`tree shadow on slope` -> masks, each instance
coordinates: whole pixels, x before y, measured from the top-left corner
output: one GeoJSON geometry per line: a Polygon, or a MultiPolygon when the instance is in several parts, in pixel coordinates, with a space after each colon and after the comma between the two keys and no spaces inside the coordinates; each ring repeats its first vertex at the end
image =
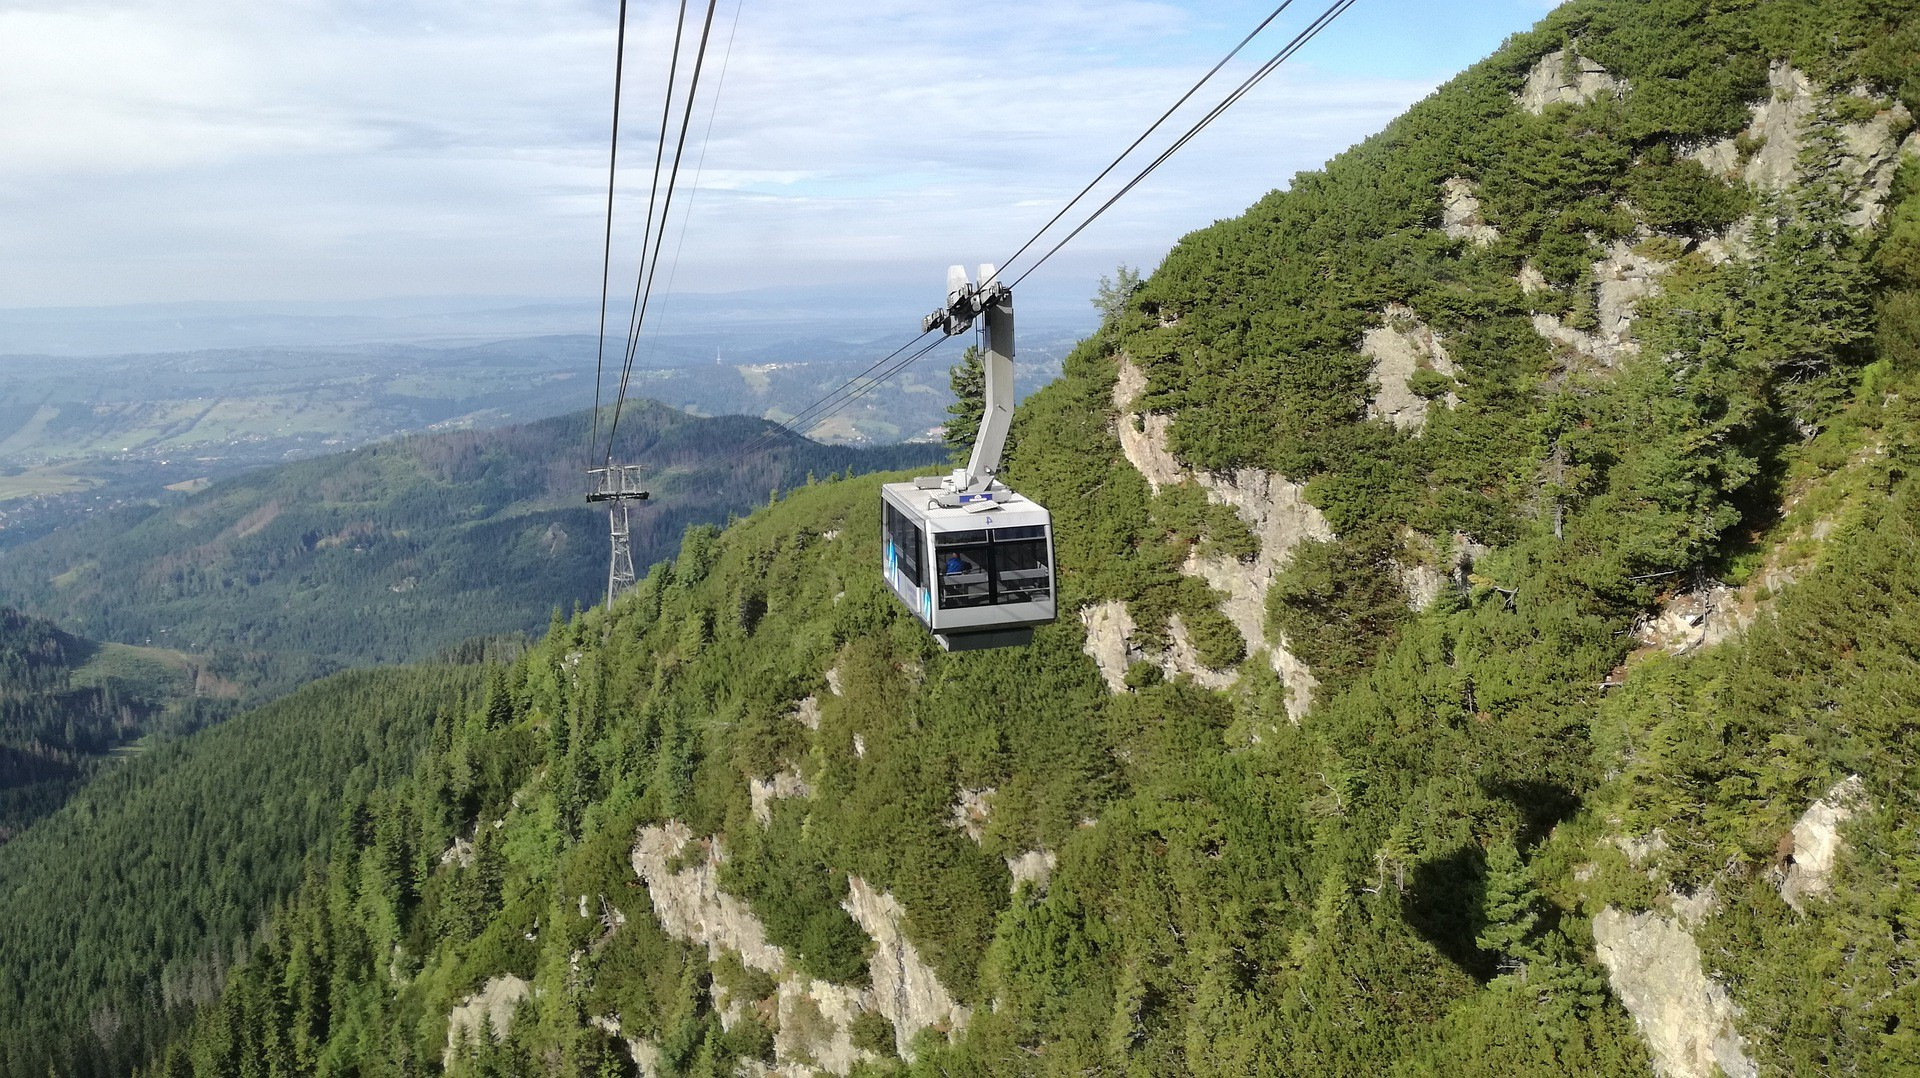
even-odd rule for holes
{"type": "MultiPolygon", "coordinates": [[[[1479,842],[1466,842],[1451,851],[1414,865],[1402,903],[1403,915],[1412,929],[1465,972],[1484,984],[1500,972],[1498,955],[1482,950],[1476,940],[1487,926],[1486,912],[1487,866],[1485,853],[1479,842]]],[[[1576,793],[1559,784],[1532,780],[1481,781],[1484,793],[1511,805],[1519,819],[1514,841],[1523,852],[1544,839],[1554,827],[1579,810],[1582,801],[1576,793]]]]}
{"type": "Polygon", "coordinates": [[[1573,816],[1581,808],[1582,801],[1578,794],[1564,786],[1553,782],[1524,779],[1483,780],[1480,786],[1488,796],[1510,803],[1519,816],[1519,827],[1514,836],[1515,844],[1524,852],[1546,838],[1555,826],[1573,816]]]}
{"type": "Polygon", "coordinates": [[[1481,910],[1485,876],[1485,856],[1478,843],[1467,843],[1449,852],[1414,865],[1402,903],[1403,916],[1411,927],[1448,959],[1483,984],[1497,974],[1494,957],[1481,951],[1474,941],[1486,924],[1481,910]]]}

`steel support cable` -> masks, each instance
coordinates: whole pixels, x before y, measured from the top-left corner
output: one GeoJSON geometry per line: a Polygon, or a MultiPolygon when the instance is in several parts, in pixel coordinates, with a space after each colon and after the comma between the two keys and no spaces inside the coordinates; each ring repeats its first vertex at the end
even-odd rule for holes
{"type": "Polygon", "coordinates": [[[674,194],[687,136],[718,0],[709,0],[683,114],[671,172],[666,185],[659,230],[656,235],[651,260],[645,272],[646,284],[635,319],[633,333],[629,340],[620,389],[610,427],[607,459],[610,467],[613,450],[613,439],[620,419],[638,343],[638,336],[644,325],[653,280],[656,274],[674,194]]]}
{"type": "Polygon", "coordinates": [[[1003,267],[1012,263],[1022,255],[1156,131],[1215,75],[1292,4],[1295,0],[1284,0],[1276,8],[1197,81],[1157,119],[1023,244],[1015,253],[998,264],[1003,267]]]}
{"type": "MultiPolygon", "coordinates": [[[[1337,17],[1359,0],[1335,0],[1337,1],[1311,23],[1251,76],[1244,80],[1221,102],[1208,111],[1203,117],[1169,148],[1163,152],[1123,188],[1100,207],[1084,222],[1051,249],[1032,266],[1020,274],[1012,285],[1017,285],[1067,243],[1078,235],[1095,220],[1122,197],[1141,182],[1176,152],[1182,148],[1223,112],[1244,97],[1255,86],[1274,70],[1291,57],[1337,17]]],[[[858,383],[860,378],[876,369],[880,364],[871,367],[865,372],[823,399],[823,403],[842,393],[847,394],[844,398],[834,402],[830,408],[813,416],[814,421],[834,413],[871,392],[878,387],[933,350],[941,341],[937,341],[911,357],[886,370],[866,384],[850,392],[847,391],[858,383]]],[[[1273,20],[1271,19],[1281,12],[1277,10],[1239,45],[1195,86],[1195,91],[1208,80],[1214,72],[1235,54],[1240,51],[1250,39],[1273,20]]],[[[1167,118],[1165,114],[1126,152],[1121,155],[1121,160],[1135,148],[1156,128],[1167,118]]],[[[1022,253],[1049,228],[1065,214],[1065,209],[1058,215],[1021,249],[1022,253]]],[[[1088,190],[1113,169],[1111,165],[1090,185],[1088,190]]],[[[1174,106],[1175,110],[1191,96],[1192,90],[1174,106]]],[[[729,458],[733,460],[749,454],[741,453],[729,458]]],[[[1086,193],[1083,189],[1082,194],[1075,197],[1075,202],[1086,193]]],[[[798,423],[799,416],[788,424],[798,423]]],[[[1284,10],[1287,4],[1282,4],[1280,10],[1284,10]]],[[[904,348],[893,354],[898,355],[904,348]]],[[[1069,209],[1073,203],[1068,204],[1069,209]]],[[[1168,115],[1174,110],[1169,110],[1168,115]]]]}
{"type": "MultiPolygon", "coordinates": [[[[1293,0],[1285,0],[1206,73],[1125,150],[1057,213],[1018,250],[1002,264],[1001,271],[1026,251],[1060,220],[1083,198],[1162,125],[1175,112],[1190,99],[1228,62],[1290,6],[1293,0]]],[[[816,420],[837,411],[868,393],[932,350],[928,348],[904,363],[898,364],[864,386],[854,389],[862,379],[893,357],[888,356],[809,408],[818,409],[832,403],[828,411],[815,413],[812,418],[816,420]],[[832,399],[843,393],[848,395],[836,402],[832,399]]],[[[1298,36],[1284,48],[1276,59],[1268,61],[1253,77],[1242,82],[1221,105],[1215,106],[1196,128],[1190,131],[1174,145],[1174,150],[1184,145],[1202,128],[1227,107],[1236,102],[1262,78],[1319,31],[1330,18],[1326,12],[1309,30],[1298,36]]],[[[1129,191],[1140,182],[1171,155],[1170,151],[1163,154],[1121,192],[1129,191]]],[[[731,456],[720,467],[749,455],[758,448],[753,442],[731,456]]],[[[1097,211],[1088,221],[1077,228],[1068,238],[1075,236],[1117,200],[1117,195],[1097,211]]],[[[803,409],[802,415],[795,417],[780,429],[784,430],[796,427],[806,413],[803,409]]],[[[1064,245],[1063,241],[1041,259],[1042,263],[1064,245]]],[[[772,431],[759,440],[762,444],[772,436],[772,431]]],[[[1358,0],[1344,0],[1345,6],[1349,6],[1358,0]]],[[[1339,3],[1335,4],[1342,12],[1345,8],[1339,3]]],[[[1024,280],[1026,273],[1013,283],[1024,280]]]]}
{"type": "Polygon", "coordinates": [[[1093,212],[1090,216],[1019,275],[1009,287],[1017,285],[1062,249],[1148,176],[1281,65],[1295,54],[1342,14],[1356,4],[1359,0],[1337,0],[1271,59],[1246,79],[1225,99],[1210,110],[1185,133],[1151,162],[1137,175],[1093,212]]]}
{"type": "Polygon", "coordinates": [[[805,433],[796,426],[804,423],[807,427],[836,410],[843,401],[836,399],[876,377],[875,372],[924,339],[930,331],[924,331],[918,336],[896,349],[797,413],[785,423],[782,427],[796,427],[795,433],[805,433]]]}
{"type": "Polygon", "coordinates": [[[605,236],[603,248],[603,270],[596,349],[596,381],[589,443],[587,449],[587,466],[591,469],[597,447],[603,377],[606,318],[609,296],[611,254],[620,116],[627,16],[627,0],[621,0],[619,7],[610,145],[605,236]]]}
{"type": "MultiPolygon", "coordinates": [[[[877,388],[935,350],[950,338],[942,336],[901,360],[841,400],[819,418],[833,414],[877,388]]],[[[782,434],[805,437],[785,425],[777,425],[761,436],[768,444],[744,453],[737,453],[726,461],[700,468],[676,479],[677,484],[684,487],[695,479],[724,473],[736,464],[744,462],[763,449],[778,448],[772,445],[782,434]]],[[[907,350],[903,348],[893,353],[897,355],[907,350]]]]}
{"type": "MultiPolygon", "coordinates": [[[[859,390],[863,379],[872,379],[867,383],[869,388],[890,377],[905,365],[900,365],[874,378],[875,372],[919,343],[932,331],[923,331],[920,335],[878,360],[863,371],[817,400],[783,423],[774,423],[772,427],[753,437],[718,461],[695,470],[680,478],[682,485],[694,478],[712,474],[720,474],[780,441],[784,435],[805,436],[801,423],[811,424],[834,413],[865,390],[859,390]]],[[[931,345],[913,359],[931,350],[931,345]]]]}
{"type": "MultiPolygon", "coordinates": [[[[1156,131],[1215,75],[1295,1],[1284,0],[1277,7],[1198,80],[1139,136],[1038,230],[1011,256],[1000,263],[1003,268],[1024,253],[1156,131]]],[[[812,409],[826,406],[836,395],[850,391],[875,370],[918,342],[918,339],[882,359],[781,425],[795,430],[812,409]]],[[[729,461],[750,455],[759,448],[750,442],[715,467],[724,467],[729,461]]],[[[773,432],[769,432],[760,439],[770,439],[773,432]]]]}
{"type": "MultiPolygon", "coordinates": [[[[677,83],[677,70],[682,46],[687,0],[681,0],[661,117],[659,123],[647,213],[641,243],[641,255],[627,332],[623,341],[623,352],[636,333],[634,318],[638,311],[645,278],[646,253],[651,244],[669,121],[677,83]]],[[[624,369],[618,392],[622,398],[626,388],[626,374],[624,369]]],[[[612,455],[612,435],[610,431],[606,459],[609,463],[612,455]]],[[[598,455],[597,443],[593,450],[598,455]]]]}
{"type": "MultiPolygon", "coordinates": [[[[670,261],[664,296],[671,296],[674,283],[677,277],[677,266],[684,248],[684,243],[692,215],[692,204],[701,189],[700,180],[704,172],[704,164],[721,96],[723,92],[739,20],[744,0],[736,3],[735,12],[710,108],[708,121],[700,144],[701,152],[696,164],[693,183],[688,189],[687,206],[683,211],[682,226],[677,239],[675,255],[670,261]]],[[[648,346],[648,360],[657,352],[658,334],[648,346]]]]}
{"type": "MultiPolygon", "coordinates": [[[[1338,0],[1222,101],[1124,187],[1016,279],[1017,285],[1131,190],[1289,58],[1359,0],[1338,0]]],[[[833,414],[865,396],[937,348],[946,338],[938,339],[861,386],[860,381],[925,337],[926,333],[882,359],[792,419],[760,435],[721,461],[679,478],[683,485],[695,478],[722,471],[757,452],[783,433],[799,434],[793,427],[803,419],[815,421],[833,414]]],[[[1287,0],[1227,55],[1063,209],[1012,257],[1016,259],[1123,160],[1292,2],[1287,0]]]]}
{"type": "Polygon", "coordinates": [[[826,418],[877,389],[886,382],[926,356],[950,339],[943,336],[925,346],[915,353],[868,382],[837,404],[820,418],[826,418]]]}

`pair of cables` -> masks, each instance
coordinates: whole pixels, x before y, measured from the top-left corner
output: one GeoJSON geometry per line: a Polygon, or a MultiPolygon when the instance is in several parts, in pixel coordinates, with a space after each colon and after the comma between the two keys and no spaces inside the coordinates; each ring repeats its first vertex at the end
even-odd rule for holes
{"type": "Polygon", "coordinates": [[[599,451],[606,348],[606,324],[610,293],[612,242],[627,24],[627,0],[621,0],[616,50],[616,64],[599,327],[597,338],[595,396],[588,449],[589,468],[597,461],[611,467],[617,433],[664,248],[671,214],[719,0],[708,0],[691,61],[691,74],[684,92],[670,165],[666,153],[679,84],[687,27],[688,0],[679,0],[672,54],[659,124],[640,256],[622,355],[621,369],[603,455],[599,451]]]}
{"type": "MultiPolygon", "coordinates": [[[[1018,285],[1075,239],[1118,202],[1358,2],[1354,0],[1336,0],[1209,109],[1110,196],[1014,278],[1012,285],[1018,285]]],[[[798,412],[785,424],[772,426],[719,461],[681,477],[684,484],[709,474],[721,474],[779,441],[797,435],[867,395],[937,348],[945,338],[917,348],[929,333],[923,332],[798,412]]],[[[1000,264],[1001,275],[1043,239],[1211,81],[1222,70],[1296,1],[1283,0],[1068,202],[1000,264]]]]}
{"type": "MultiPolygon", "coordinates": [[[[1026,279],[1191,141],[1359,1],[1355,0],[1336,0],[1313,21],[1202,116],[1118,190],[1014,279],[1010,288],[1026,279]]],[[[1043,227],[1002,264],[1002,270],[1023,255],[1183,105],[1230,60],[1294,2],[1286,0],[1204,76],[1043,227]]]]}

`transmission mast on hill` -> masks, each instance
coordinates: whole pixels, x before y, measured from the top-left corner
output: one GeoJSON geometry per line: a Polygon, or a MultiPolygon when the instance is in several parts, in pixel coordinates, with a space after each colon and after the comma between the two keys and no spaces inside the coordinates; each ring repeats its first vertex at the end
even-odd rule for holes
{"type": "Polygon", "coordinates": [[[636,579],[630,547],[630,509],[633,503],[647,501],[651,494],[641,487],[640,465],[610,465],[587,471],[594,478],[593,487],[587,495],[588,503],[608,502],[611,543],[611,557],[605,604],[610,608],[617,597],[633,586],[636,579]]]}

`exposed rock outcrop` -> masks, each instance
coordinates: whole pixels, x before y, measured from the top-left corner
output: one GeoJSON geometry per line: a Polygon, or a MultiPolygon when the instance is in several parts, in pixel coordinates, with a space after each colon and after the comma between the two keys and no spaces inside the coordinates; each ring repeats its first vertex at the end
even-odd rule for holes
{"type": "MultiPolygon", "coordinates": [[[[767,940],[764,928],[744,902],[719,890],[717,875],[725,855],[717,840],[696,841],[684,823],[673,821],[639,830],[631,861],[645,884],[661,927],[673,937],[706,946],[712,961],[728,950],[746,966],[779,977],[774,1068],[756,1068],[756,1073],[779,1074],[846,1073],[867,1054],[851,1045],[851,1021],[863,1011],[876,1010],[893,1022],[900,1054],[910,1059],[909,1043],[921,1030],[931,1027],[952,1033],[964,1028],[971,1013],[952,998],[903,932],[904,911],[892,895],[876,891],[856,876],[851,878],[844,907],[876,944],[868,963],[872,988],[862,989],[808,978],[789,970],[783,950],[767,940]]],[[[745,1013],[732,1002],[715,1000],[727,1025],[745,1013]]],[[[648,1066],[635,1051],[635,1061],[645,1074],[648,1066]]]]}
{"type": "Polygon", "coordinates": [[[474,854],[473,842],[468,838],[456,835],[451,844],[439,857],[439,863],[443,865],[456,864],[463,869],[471,866],[474,854]]]}
{"type": "MultiPolygon", "coordinates": [[[[1420,370],[1451,377],[1457,373],[1436,333],[1406,305],[1393,303],[1383,311],[1382,325],[1365,333],[1361,351],[1373,361],[1372,376],[1377,387],[1367,409],[1370,417],[1383,419],[1401,429],[1417,431],[1424,425],[1430,401],[1414,392],[1411,383],[1420,370]]],[[[1446,407],[1454,407],[1459,401],[1450,390],[1441,399],[1446,407]]]]}
{"type": "Polygon", "coordinates": [[[771,823],[772,802],[779,799],[811,797],[812,791],[797,770],[790,770],[773,775],[766,779],[750,779],[750,793],[753,817],[764,827],[771,823]]]}
{"type": "MultiPolygon", "coordinates": [[[[1084,609],[1080,614],[1087,633],[1083,650],[1094,660],[1111,692],[1127,692],[1125,677],[1130,664],[1144,661],[1158,667],[1165,678],[1187,677],[1203,687],[1219,690],[1229,688],[1237,680],[1234,673],[1210,668],[1201,661],[1182,619],[1176,614],[1168,619],[1166,647],[1151,650],[1138,642],[1137,627],[1123,602],[1107,601],[1084,609]]],[[[1246,637],[1250,628],[1257,632],[1262,613],[1248,611],[1255,585],[1247,579],[1248,567],[1230,558],[1206,559],[1190,556],[1183,570],[1229,593],[1221,608],[1246,637]]]]}
{"type": "Polygon", "coordinates": [[[1864,784],[1859,776],[1853,775],[1838,783],[1801,816],[1791,831],[1793,846],[1790,860],[1779,880],[1781,898],[1798,912],[1806,913],[1808,901],[1830,891],[1835,860],[1842,844],[1841,825],[1868,807],[1864,784]]]}
{"type": "Polygon", "coordinates": [[[1617,835],[1612,837],[1611,841],[1625,856],[1630,866],[1640,868],[1649,860],[1670,849],[1663,829],[1655,828],[1647,836],[1617,835]]]}
{"type": "Polygon", "coordinates": [[[512,974],[503,974],[489,979],[480,991],[465,998],[450,1013],[446,1047],[443,1058],[444,1065],[451,1067],[461,1044],[479,1036],[483,1028],[489,1029],[494,1040],[503,1040],[508,1033],[516,1007],[533,994],[532,986],[526,981],[512,974]]]}
{"type": "Polygon", "coordinates": [[[789,717],[811,730],[817,731],[820,725],[821,715],[821,708],[817,697],[811,695],[797,702],[789,717]]]}
{"type": "Polygon", "coordinates": [[[1012,888],[1017,891],[1022,883],[1030,884],[1037,890],[1043,892],[1047,889],[1053,871],[1057,866],[1057,855],[1051,850],[1035,849],[1004,860],[1012,879],[1012,888]]]}
{"type": "Polygon", "coordinates": [[[1576,50],[1560,49],[1547,54],[1536,63],[1516,99],[1521,107],[1537,115],[1554,104],[1580,105],[1603,96],[1621,97],[1626,92],[1627,83],[1611,74],[1602,66],[1579,55],[1576,50]]]}
{"type": "Polygon", "coordinates": [[[803,1062],[810,1060],[822,1070],[838,1075],[847,1074],[864,1054],[852,1045],[850,1030],[853,1019],[867,1008],[861,990],[828,982],[795,977],[780,983],[777,998],[778,1027],[774,1036],[776,1060],[788,1064],[770,1073],[812,1074],[803,1062]]]}
{"type": "Polygon", "coordinates": [[[1711,646],[1736,635],[1751,622],[1751,613],[1742,611],[1734,591],[1717,582],[1677,594],[1665,602],[1657,612],[1640,620],[1634,627],[1634,636],[1642,646],[1661,649],[1675,655],[1687,654],[1699,648],[1711,646]]]}
{"type": "Polygon", "coordinates": [[[1631,915],[1609,906],[1592,920],[1598,958],[1608,971],[1614,993],[1631,1014],[1652,1055],[1655,1072],[1665,1078],[1711,1078],[1722,1073],[1729,1078],[1756,1078],[1757,1071],[1734,1024],[1739,1013],[1724,987],[1705,975],[1698,947],[1680,919],[1654,910],[1631,915]]]}
{"type": "Polygon", "coordinates": [[[1186,481],[1189,473],[1167,449],[1172,419],[1166,415],[1133,413],[1132,406],[1147,387],[1147,374],[1123,355],[1119,360],[1118,375],[1113,393],[1114,402],[1119,415],[1117,432],[1125,457],[1147,481],[1156,494],[1162,487],[1186,481]]]}
{"type": "Polygon", "coordinates": [[[1395,565],[1396,574],[1407,595],[1407,605],[1412,611],[1421,611],[1436,601],[1445,589],[1449,581],[1449,575],[1438,568],[1425,564],[1395,565]]]}
{"type": "Polygon", "coordinates": [[[1442,227],[1448,236],[1481,247],[1489,246],[1498,241],[1500,232],[1484,220],[1482,206],[1473,183],[1465,178],[1456,176],[1444,181],[1442,193],[1442,227]]]}
{"type": "Polygon", "coordinates": [[[960,830],[976,843],[982,842],[992,814],[992,799],[995,789],[991,787],[976,789],[961,789],[950,812],[949,825],[960,830]]]}
{"type": "Polygon", "coordinates": [[[1897,102],[1868,121],[1845,127],[1841,133],[1847,149],[1845,166],[1848,170],[1849,194],[1854,207],[1847,219],[1853,227],[1864,230],[1875,226],[1885,209],[1900,160],[1906,154],[1920,153],[1920,135],[1913,134],[1915,119],[1904,104],[1897,102]]]}
{"type": "Polygon", "coordinates": [[[1136,627],[1124,603],[1119,601],[1107,601],[1083,609],[1080,614],[1086,633],[1083,649],[1095,662],[1110,691],[1116,694],[1126,691],[1125,676],[1127,668],[1134,657],[1131,640],[1136,627]]]}
{"type": "Polygon", "coordinates": [[[1638,350],[1638,344],[1632,340],[1631,331],[1641,303],[1659,292],[1659,278],[1672,268],[1671,264],[1653,259],[1635,251],[1628,241],[1617,241],[1609,248],[1605,257],[1594,264],[1597,292],[1598,337],[1616,358],[1638,350]]]}
{"type": "Polygon", "coordinates": [[[846,909],[876,944],[870,963],[874,1009],[891,1021],[895,1030],[896,1048],[904,1059],[912,1060],[911,1041],[922,1029],[935,1028],[951,1034],[964,1028],[972,1013],[953,999],[903,932],[904,912],[892,895],[875,890],[859,877],[850,877],[846,909]]]}
{"type": "MultiPolygon", "coordinates": [[[[1785,192],[1800,179],[1800,159],[1815,125],[1820,121],[1822,92],[1806,74],[1784,61],[1774,61],[1769,71],[1767,94],[1752,106],[1752,118],[1743,136],[1750,153],[1743,158],[1740,139],[1726,138],[1705,144],[1689,154],[1713,174],[1729,180],[1740,180],[1761,191],[1785,192]]],[[[1893,102],[1869,120],[1840,126],[1848,193],[1854,207],[1847,220],[1856,228],[1870,228],[1882,214],[1902,152],[1920,151],[1920,139],[1911,134],[1915,119],[1903,103],[1893,102]]],[[[1736,251],[1743,245],[1735,241],[1728,245],[1736,251]]]]}
{"type": "Polygon", "coordinates": [[[640,1078],[659,1078],[661,1053],[659,1046],[649,1039],[629,1039],[626,1043],[629,1056],[635,1066],[640,1078]]]}
{"type": "Polygon", "coordinates": [[[659,1078],[660,1049],[657,1044],[644,1038],[625,1038],[622,1034],[621,1024],[617,1016],[593,1015],[588,1018],[588,1023],[611,1036],[622,1040],[640,1078],[659,1078]]]}
{"type": "MultiPolygon", "coordinates": [[[[1174,483],[1194,482],[1205,491],[1210,501],[1232,507],[1259,540],[1259,553],[1250,564],[1228,557],[1190,556],[1182,571],[1200,578],[1227,596],[1220,609],[1241,632],[1251,654],[1266,648],[1271,664],[1287,684],[1289,714],[1297,721],[1309,709],[1317,684],[1308,668],[1289,652],[1284,639],[1270,639],[1266,630],[1266,598],[1273,578],[1286,564],[1298,544],[1306,539],[1329,540],[1334,534],[1321,512],[1304,499],[1304,487],[1263,469],[1245,468],[1229,473],[1194,472],[1181,465],[1166,448],[1170,417],[1135,414],[1134,405],[1147,383],[1146,374],[1126,356],[1121,356],[1113,396],[1123,453],[1155,490],[1174,483]]],[[[1121,611],[1097,608],[1088,618],[1089,647],[1111,688],[1122,690],[1126,662],[1139,655],[1131,646],[1132,621],[1121,611]],[[1116,644],[1116,634],[1127,641],[1125,648],[1116,644]]],[[[1202,683],[1231,684],[1233,679],[1208,670],[1195,659],[1162,667],[1176,673],[1189,673],[1202,683]]],[[[1170,626],[1176,651],[1185,630],[1170,626]]]]}
{"type": "Polygon", "coordinates": [[[765,930],[746,903],[719,890],[718,869],[724,858],[719,844],[709,841],[689,849],[694,840],[688,827],[676,820],[663,825],[641,828],[632,853],[632,866],[646,885],[656,916],[669,935],[707,946],[710,960],[718,960],[723,950],[733,951],[744,965],[778,976],[786,966],[784,951],[767,940],[765,930]],[[691,862],[673,872],[674,864],[691,862]]]}
{"type": "Polygon", "coordinates": [[[1768,93],[1755,106],[1748,136],[1760,145],[1746,163],[1743,179],[1757,187],[1778,191],[1785,190],[1795,179],[1807,131],[1813,119],[1816,105],[1810,78],[1784,61],[1775,61],[1769,70],[1768,93]]]}
{"type": "Polygon", "coordinates": [[[1168,645],[1161,657],[1162,671],[1170,678],[1183,676],[1191,678],[1196,684],[1209,689],[1224,690],[1231,687],[1237,679],[1236,675],[1228,671],[1214,669],[1202,661],[1179,614],[1170,615],[1167,628],[1168,645]]]}
{"type": "Polygon", "coordinates": [[[1392,561],[1392,569],[1407,596],[1408,607],[1416,612],[1426,609],[1450,588],[1464,595],[1470,591],[1473,565],[1492,551],[1463,533],[1454,533],[1446,545],[1424,534],[1409,530],[1402,535],[1402,552],[1392,561]]]}
{"type": "Polygon", "coordinates": [[[1643,301],[1660,293],[1659,278],[1672,268],[1671,264],[1651,258],[1634,250],[1632,243],[1622,240],[1609,247],[1604,257],[1594,263],[1596,328],[1590,332],[1573,328],[1555,316],[1543,313],[1532,316],[1536,332],[1566,353],[1582,357],[1602,367],[1613,367],[1640,349],[1631,332],[1643,301]]]}

